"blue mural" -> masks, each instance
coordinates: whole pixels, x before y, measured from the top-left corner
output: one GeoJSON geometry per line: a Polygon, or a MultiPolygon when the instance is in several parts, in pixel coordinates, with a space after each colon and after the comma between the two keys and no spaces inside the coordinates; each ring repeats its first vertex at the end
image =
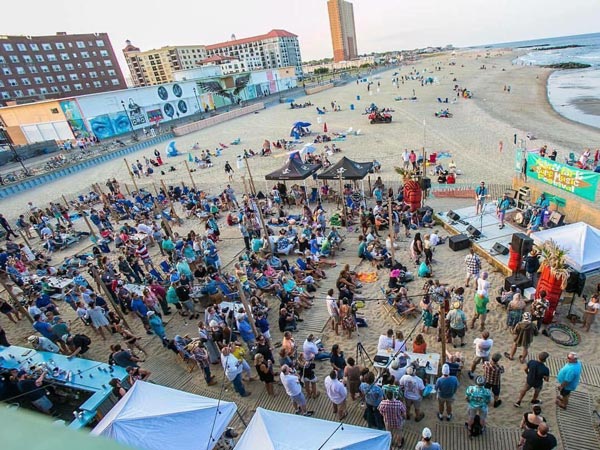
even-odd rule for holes
{"type": "Polygon", "coordinates": [[[115,113],[97,116],[89,120],[91,131],[95,134],[98,139],[105,139],[133,131],[128,117],[126,113],[123,111],[115,113]]]}

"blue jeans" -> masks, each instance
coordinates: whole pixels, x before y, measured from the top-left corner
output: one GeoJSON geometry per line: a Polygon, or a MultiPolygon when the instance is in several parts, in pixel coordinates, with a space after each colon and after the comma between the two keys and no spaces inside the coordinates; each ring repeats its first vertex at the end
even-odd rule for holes
{"type": "Polygon", "coordinates": [[[212,375],[211,372],[210,368],[207,364],[207,366],[203,368],[205,380],[206,380],[206,383],[210,383],[212,375]]]}
{"type": "Polygon", "coordinates": [[[242,381],[242,373],[240,373],[232,380],[231,380],[235,390],[241,396],[245,396],[246,392],[242,381]]]}
{"type": "Polygon", "coordinates": [[[328,352],[320,352],[316,354],[314,359],[317,360],[329,360],[331,356],[332,355],[328,352]]]}

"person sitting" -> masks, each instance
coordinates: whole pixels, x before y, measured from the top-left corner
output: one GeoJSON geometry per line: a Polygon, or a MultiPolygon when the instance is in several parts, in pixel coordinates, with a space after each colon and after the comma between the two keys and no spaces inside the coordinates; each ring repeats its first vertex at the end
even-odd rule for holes
{"type": "Polygon", "coordinates": [[[455,175],[456,174],[450,173],[446,176],[446,183],[449,184],[454,184],[456,183],[456,179],[455,175]]]}
{"type": "Polygon", "coordinates": [[[549,208],[550,204],[549,200],[547,199],[545,194],[543,193],[542,193],[537,200],[535,204],[537,206],[543,210],[545,210],[549,208]]]}
{"type": "Polygon", "coordinates": [[[433,226],[433,210],[429,209],[425,212],[425,213],[422,219],[422,226],[428,228],[432,228],[433,226]]]}
{"type": "Polygon", "coordinates": [[[419,265],[418,273],[418,277],[425,278],[431,278],[432,276],[432,269],[430,265],[426,264],[425,260],[419,265]]]}
{"type": "Polygon", "coordinates": [[[497,297],[496,296],[496,301],[500,304],[505,307],[507,307],[510,302],[511,302],[515,295],[515,294],[519,292],[519,290],[516,285],[511,285],[510,290],[506,291],[502,289],[501,291],[501,295],[497,297]]]}
{"type": "Polygon", "coordinates": [[[377,349],[378,351],[389,350],[393,350],[395,345],[395,340],[394,333],[393,329],[388,329],[386,335],[382,335],[379,337],[377,349]]]}

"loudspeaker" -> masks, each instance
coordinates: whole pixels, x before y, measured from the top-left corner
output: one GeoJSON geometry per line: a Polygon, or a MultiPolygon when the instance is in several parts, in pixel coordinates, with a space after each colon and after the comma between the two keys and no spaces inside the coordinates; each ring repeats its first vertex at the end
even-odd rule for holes
{"type": "Polygon", "coordinates": [[[507,191],[506,189],[506,194],[507,194],[509,198],[516,199],[517,197],[518,191],[513,189],[508,189],[507,191]]]}
{"type": "Polygon", "coordinates": [[[509,291],[512,285],[516,285],[520,290],[522,294],[525,289],[533,286],[533,282],[524,275],[520,274],[515,274],[517,275],[512,275],[505,278],[504,290],[509,291]]]}
{"type": "Polygon", "coordinates": [[[423,216],[429,210],[433,210],[432,208],[428,206],[423,206],[425,207],[418,208],[417,211],[418,215],[423,216]]]}
{"type": "Polygon", "coordinates": [[[422,190],[427,190],[431,188],[431,179],[427,177],[422,177],[420,181],[420,186],[422,190]]]}
{"type": "Polygon", "coordinates": [[[550,216],[548,220],[547,224],[549,228],[560,227],[560,226],[564,225],[564,221],[565,215],[562,214],[557,211],[553,211],[550,216]]]}
{"type": "Polygon", "coordinates": [[[586,277],[585,273],[580,273],[575,271],[571,271],[566,285],[565,292],[570,293],[574,293],[581,297],[583,291],[586,281],[586,277]]]}
{"type": "Polygon", "coordinates": [[[457,234],[459,235],[452,236],[448,239],[449,247],[454,251],[458,251],[470,248],[471,242],[469,237],[464,234],[457,234]]]}
{"type": "Polygon", "coordinates": [[[451,210],[449,212],[448,210],[447,216],[450,220],[454,221],[458,221],[460,219],[460,215],[457,214],[451,210]]]}
{"type": "Polygon", "coordinates": [[[533,246],[533,240],[524,233],[514,233],[512,237],[511,248],[512,246],[513,251],[518,252],[521,256],[525,256],[532,250],[533,246]]]}
{"type": "Polygon", "coordinates": [[[498,254],[502,255],[506,255],[509,253],[509,249],[503,245],[497,242],[493,245],[493,250],[498,254]]]}
{"type": "Polygon", "coordinates": [[[478,238],[481,236],[481,232],[478,229],[471,225],[468,225],[466,232],[473,238],[478,238]]]}

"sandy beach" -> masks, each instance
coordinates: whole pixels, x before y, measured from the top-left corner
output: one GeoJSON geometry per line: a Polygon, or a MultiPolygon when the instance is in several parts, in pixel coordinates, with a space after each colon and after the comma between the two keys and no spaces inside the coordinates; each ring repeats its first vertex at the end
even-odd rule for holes
{"type": "MultiPolygon", "coordinates": [[[[182,155],[165,161],[177,171],[138,180],[140,185],[150,189],[161,180],[168,184],[190,181],[184,165],[188,152],[195,156],[201,152],[190,150],[194,144],[214,150],[219,142],[228,143],[239,137],[242,143],[224,150],[221,157],[212,159],[215,167],[195,170],[193,176],[197,186],[216,194],[228,184],[223,168],[226,159],[235,167],[236,156],[246,149],[260,150],[263,140],[289,139],[291,125],[298,120],[312,122],[312,131],[321,132],[326,121],[329,133],[346,131],[351,127],[362,132],[336,144],[342,149],[341,155],[359,161],[379,160],[382,165],[382,177],[385,183],[401,181],[392,168],[401,164],[401,152],[405,149],[421,149],[424,145],[427,152],[449,152],[462,173],[458,183],[472,183],[484,180],[489,183],[510,184],[514,170],[513,134],[523,139],[530,132],[538,138],[527,146],[547,145],[558,150],[560,159],[569,152],[599,145],[600,132],[590,127],[573,123],[559,116],[547,102],[545,82],[551,70],[533,67],[513,66],[514,52],[499,51],[484,59],[485,53],[472,51],[430,58],[375,76],[370,96],[365,83],[354,83],[300,99],[330,109],[330,101],[336,101],[343,110],[318,116],[314,108],[292,110],[284,104],[175,140],[182,155]],[[371,103],[394,109],[392,124],[370,125],[362,112],[371,103]],[[396,89],[391,80],[394,72],[404,75],[424,69],[439,82],[423,87],[418,81],[407,81],[396,89]],[[457,103],[439,104],[437,98],[455,99],[454,84],[473,91],[474,99],[458,99],[457,103]],[[454,114],[453,119],[437,119],[433,114],[446,106],[454,114]],[[414,89],[418,101],[395,101],[394,97],[411,97],[414,89]],[[512,86],[509,94],[502,89],[505,85],[512,86]],[[499,141],[505,144],[499,152],[499,141]],[[441,71],[433,70],[440,63],[441,71]]],[[[93,183],[103,184],[109,176],[131,185],[123,160],[116,160],[3,201],[0,210],[7,217],[16,217],[30,200],[39,207],[59,198],[61,193],[70,199],[93,183]]],[[[338,342],[348,355],[353,355],[359,339],[371,357],[376,353],[377,339],[389,326],[409,334],[415,322],[411,320],[398,326],[386,315],[380,290],[387,282],[387,271],[379,270],[379,281],[364,285],[362,295],[369,299],[361,313],[370,325],[349,339],[336,335],[327,327],[322,338],[327,348],[338,342]]],[[[530,393],[519,410],[512,405],[524,380],[523,365],[503,358],[500,362],[505,368],[501,398],[505,401],[500,408],[490,408],[489,426],[518,428],[522,414],[529,406],[530,393]]],[[[502,274],[483,261],[484,269],[490,272],[492,298],[486,327],[494,341],[493,351],[509,351],[512,337],[505,327],[506,312],[492,300],[505,279],[502,274]]],[[[433,277],[452,286],[464,285],[464,251],[455,254],[445,245],[434,251],[433,277]]],[[[275,150],[273,157],[256,157],[249,160],[258,191],[266,189],[264,175],[284,164],[286,156],[281,150],[275,150]]],[[[340,265],[347,263],[353,267],[358,264],[356,235],[349,234],[345,251],[338,259],[338,268],[328,269],[328,276],[319,291],[324,292],[334,284],[340,265]]],[[[575,349],[584,363],[599,365],[597,335],[600,327],[596,322],[591,332],[582,334],[582,341],[575,349]]],[[[554,395],[555,382],[551,380],[542,391],[543,415],[557,435],[554,395]]],[[[530,350],[531,355],[546,350],[555,358],[565,358],[569,348],[558,346],[545,336],[538,336],[530,350]]],[[[424,402],[425,419],[417,424],[410,420],[407,425],[413,432],[425,426],[434,427],[437,420],[435,414],[437,403],[430,398],[424,402]]],[[[31,333],[26,322],[22,322],[18,330],[4,319],[3,325],[15,344],[25,345],[24,339],[31,333]]],[[[427,202],[438,211],[471,204],[470,200],[433,198],[427,202]]],[[[168,335],[195,333],[195,327],[178,317],[171,320],[167,328],[168,335]]],[[[224,237],[233,239],[225,253],[231,260],[243,246],[236,228],[225,229],[224,237]]],[[[473,340],[480,335],[479,331],[469,330],[462,349],[468,365],[473,357],[473,340]]],[[[463,395],[458,395],[455,407],[455,424],[464,422],[466,405],[463,395]]],[[[413,270],[408,249],[408,240],[400,240],[399,260],[413,270]]],[[[98,339],[88,357],[106,360],[107,351],[98,339]]],[[[579,389],[593,396],[595,407],[600,407],[600,389],[581,385],[579,389]]],[[[466,316],[473,317],[473,287],[465,293],[466,316]]],[[[432,332],[425,336],[430,351],[439,352],[440,345],[432,332]]],[[[150,352],[163,352],[157,340],[143,336],[150,352]]],[[[244,169],[237,169],[233,185],[237,192],[244,192],[241,180],[244,169]]],[[[318,365],[319,391],[329,368],[328,363],[318,365]]],[[[127,156],[130,162],[152,154],[152,148],[127,156]]],[[[420,293],[423,282],[418,280],[408,285],[410,295],[420,293]]],[[[466,367],[460,380],[462,393],[470,383],[466,367]]],[[[363,263],[355,270],[368,272],[374,269],[363,263]]],[[[560,321],[566,314],[566,307],[559,307],[560,321]]],[[[316,416],[332,419],[328,410],[316,416]]],[[[581,314],[581,301],[576,301],[577,314],[581,314]]],[[[195,225],[186,220],[184,231],[195,225]]],[[[254,386],[252,391],[263,391],[263,386],[254,386]]],[[[325,305],[319,304],[314,309],[321,312],[325,305]]],[[[588,282],[590,292],[596,282],[588,282]]],[[[329,159],[334,162],[340,157],[336,155],[329,159]]],[[[320,151],[325,144],[315,144],[320,151]]],[[[447,166],[449,158],[441,161],[447,166]]]]}

